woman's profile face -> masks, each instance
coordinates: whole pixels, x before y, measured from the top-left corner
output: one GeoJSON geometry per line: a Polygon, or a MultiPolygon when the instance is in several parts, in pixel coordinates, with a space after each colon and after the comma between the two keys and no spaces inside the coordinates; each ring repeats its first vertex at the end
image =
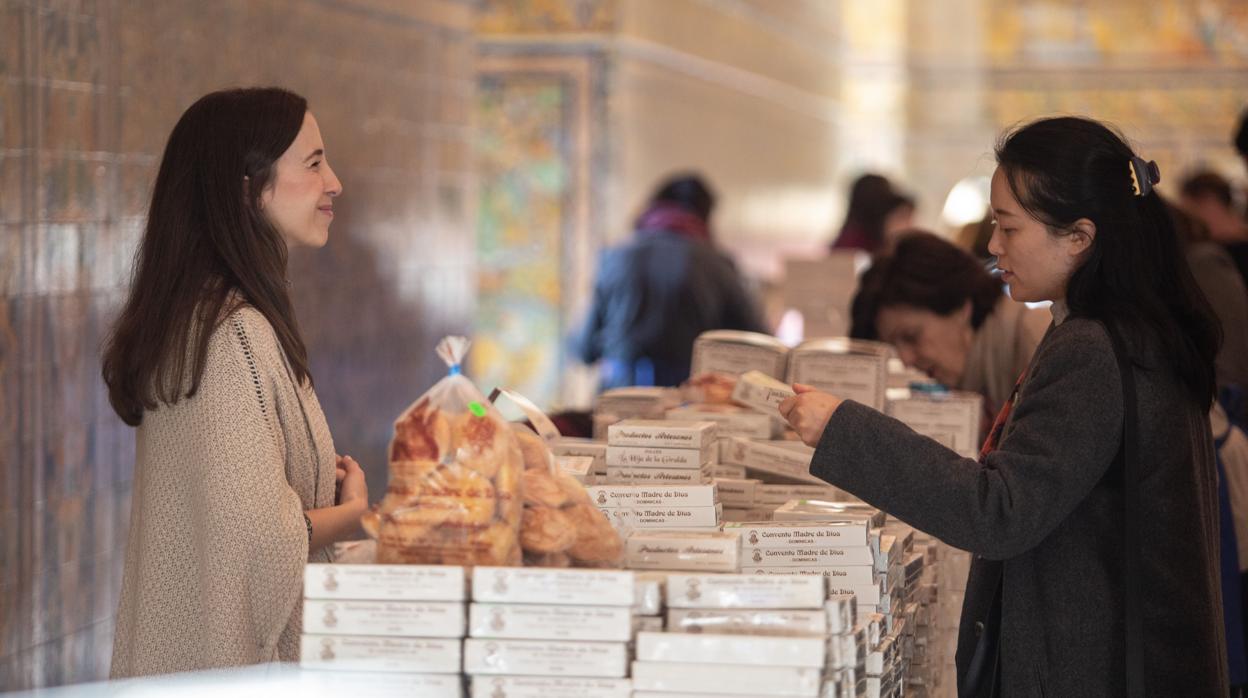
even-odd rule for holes
{"type": "Polygon", "coordinates": [[[997,268],[1003,271],[1002,280],[1007,284],[1010,296],[1017,302],[1059,301],[1064,299],[1067,285],[1085,247],[1075,235],[1054,235],[1046,225],[1029,214],[1015,198],[1003,169],[998,168],[992,177],[990,198],[994,219],[994,229],[988,245],[989,252],[997,257],[997,268]]]}
{"type": "Polygon", "coordinates": [[[879,309],[875,320],[880,340],[893,345],[904,363],[927,374],[944,386],[956,388],[961,382],[974,334],[970,321],[972,309],[969,299],[962,307],[947,315],[942,315],[927,309],[906,305],[886,306],[879,309]]]}
{"type": "Polygon", "coordinates": [[[274,174],[271,184],[261,196],[261,206],[266,217],[280,233],[289,247],[303,246],[320,247],[326,244],[333,215],[333,199],[342,192],[341,184],[326,160],[324,145],[317,122],[311,112],[307,112],[301,129],[291,145],[274,164],[274,174]]]}

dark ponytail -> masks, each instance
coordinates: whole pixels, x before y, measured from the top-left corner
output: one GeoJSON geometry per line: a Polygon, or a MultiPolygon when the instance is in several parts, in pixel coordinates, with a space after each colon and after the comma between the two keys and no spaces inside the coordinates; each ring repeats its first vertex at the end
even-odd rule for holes
{"type": "MultiPolygon", "coordinates": [[[[1086,257],[1069,281],[1065,300],[1072,315],[1091,318],[1119,328],[1137,346],[1157,346],[1168,368],[1174,371],[1200,405],[1210,406],[1217,393],[1213,361],[1221,342],[1221,328],[1185,262],[1168,209],[1150,185],[1160,174],[1140,169],[1140,163],[1124,139],[1099,122],[1085,118],[1065,117],[1038,120],[1005,133],[995,152],[1014,196],[1028,213],[1049,227],[1050,235],[1065,235],[1076,220],[1086,218],[1096,225],[1096,233],[1086,257]]],[[[1136,364],[1145,363],[1137,348],[1136,364]]]]}

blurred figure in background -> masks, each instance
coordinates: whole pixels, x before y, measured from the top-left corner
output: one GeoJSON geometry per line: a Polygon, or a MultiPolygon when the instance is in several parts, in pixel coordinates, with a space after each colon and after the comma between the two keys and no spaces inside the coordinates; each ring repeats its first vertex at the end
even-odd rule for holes
{"type": "Polygon", "coordinates": [[[961,247],[967,250],[976,258],[986,263],[994,256],[988,250],[988,244],[994,228],[994,220],[991,211],[986,211],[984,216],[981,220],[965,224],[958,230],[954,241],[961,247]]]}
{"type": "Polygon", "coordinates": [[[902,236],[891,254],[880,256],[863,275],[851,306],[851,337],[892,343],[904,363],[920,370],[947,387],[983,394],[987,426],[1011,393],[1052,319],[1046,310],[1030,308],[1005,296],[1003,284],[967,252],[930,232],[913,231],[902,236]]]}
{"type": "Polygon", "coordinates": [[[1194,277],[1222,325],[1223,342],[1215,360],[1216,379],[1220,389],[1233,385],[1248,390],[1248,288],[1226,249],[1212,241],[1209,229],[1199,219],[1176,206],[1167,204],[1190,268],[1194,277]]]}
{"type": "Polygon", "coordinates": [[[667,178],[654,193],[646,210],[637,218],[633,240],[604,252],[599,264],[592,303],[584,328],[572,341],[574,354],[587,365],[601,360],[599,390],[634,385],[676,386],[689,377],[694,339],[704,331],[722,328],[765,332],[761,318],[731,259],[714,248],[709,221],[715,202],[714,195],[699,174],[681,174],[667,178]]]}
{"type": "Polygon", "coordinates": [[[1213,171],[1201,171],[1190,176],[1183,181],[1181,188],[1181,204],[1183,208],[1201,222],[1207,229],[1210,240],[1223,246],[1234,261],[1242,277],[1248,282],[1248,223],[1235,209],[1231,186],[1225,178],[1213,171]]]}
{"type": "Polygon", "coordinates": [[[911,228],[915,206],[914,199],[895,190],[891,182],[881,175],[866,174],[859,177],[851,187],[845,220],[831,249],[858,249],[873,254],[889,251],[898,233],[911,228]]]}

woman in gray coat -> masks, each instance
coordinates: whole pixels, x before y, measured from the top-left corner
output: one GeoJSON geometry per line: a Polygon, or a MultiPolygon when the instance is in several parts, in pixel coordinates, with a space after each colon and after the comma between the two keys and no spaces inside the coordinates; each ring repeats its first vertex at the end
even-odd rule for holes
{"type": "Polygon", "coordinates": [[[1214,361],[1221,332],[1183,260],[1165,205],[1151,189],[1160,176],[1155,164],[1138,158],[1120,137],[1093,120],[1060,118],[1036,121],[1007,134],[999,145],[991,195],[996,224],[990,246],[1015,301],[1053,301],[1053,321],[1011,400],[1007,401],[978,460],[966,459],[870,408],[804,387],[779,407],[806,443],[816,447],[811,473],[974,555],[962,616],[957,657],[960,695],[982,696],[1215,696],[1228,694],[1218,566],[1218,518],[1216,479],[1207,413],[1215,396],[1214,361]]]}

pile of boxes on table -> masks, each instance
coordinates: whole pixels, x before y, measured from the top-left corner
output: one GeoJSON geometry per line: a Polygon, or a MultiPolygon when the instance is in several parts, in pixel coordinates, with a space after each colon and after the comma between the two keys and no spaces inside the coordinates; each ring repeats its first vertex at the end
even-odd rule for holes
{"type": "MultiPolygon", "coordinates": [[[[326,671],[319,680],[349,671],[355,689],[369,695],[463,696],[466,674],[472,696],[520,698],[629,698],[633,689],[627,675],[639,599],[632,571],[480,567],[472,569],[469,595],[463,568],[450,566],[309,564],[306,572],[301,667],[326,671]]],[[[647,602],[652,615],[657,615],[659,603],[653,597],[647,602]]]]}

